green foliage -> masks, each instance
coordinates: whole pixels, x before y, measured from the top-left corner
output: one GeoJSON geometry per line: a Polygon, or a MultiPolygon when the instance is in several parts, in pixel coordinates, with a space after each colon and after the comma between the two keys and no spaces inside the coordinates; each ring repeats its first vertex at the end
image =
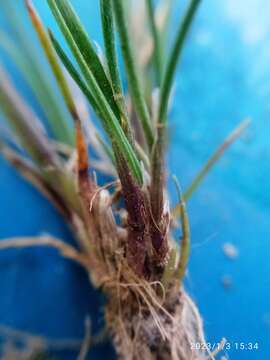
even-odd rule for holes
{"type": "Polygon", "coordinates": [[[156,78],[157,86],[160,86],[162,78],[162,51],[160,41],[160,35],[155,20],[155,13],[153,4],[153,0],[146,0],[147,9],[149,18],[149,23],[152,35],[154,45],[153,56],[154,61],[156,78]]]}
{"type": "Polygon", "coordinates": [[[0,101],[1,109],[6,116],[9,125],[24,148],[34,160],[36,162],[41,166],[47,167],[47,166],[56,166],[56,160],[51,150],[44,130],[40,122],[32,110],[23,100],[11,84],[8,77],[3,70],[0,70],[0,101]]]}
{"type": "Polygon", "coordinates": [[[114,24],[112,4],[111,0],[100,0],[100,8],[104,41],[105,51],[106,58],[111,82],[114,94],[114,98],[120,110],[121,125],[123,129],[129,140],[132,144],[134,142],[131,128],[130,127],[128,116],[127,109],[123,92],[119,69],[118,64],[115,41],[114,24]]]}
{"type": "MultiPolygon", "coordinates": [[[[72,85],[78,87],[101,123],[110,142],[109,146],[103,139],[103,134],[92,127],[95,141],[102,149],[107,161],[103,166],[113,165],[113,175],[117,169],[121,185],[121,194],[124,198],[130,222],[127,251],[132,248],[135,252],[132,256],[134,267],[140,257],[142,275],[149,256],[152,269],[161,268],[164,282],[168,285],[172,277],[183,280],[189,255],[190,239],[188,218],[177,180],[175,180],[179,195],[179,203],[173,213],[180,216],[183,233],[180,257],[177,256],[176,247],[172,249],[167,268],[163,268],[169,251],[167,231],[170,226],[169,217],[164,215],[165,203],[165,168],[164,163],[169,99],[177,66],[183,50],[185,41],[201,0],[190,0],[186,11],[179,24],[171,51],[167,54],[164,39],[167,20],[159,28],[156,19],[156,11],[153,0],[144,0],[148,15],[144,31],[150,36],[153,46],[144,65],[138,66],[139,55],[134,51],[128,18],[129,6],[127,0],[99,0],[105,59],[101,60],[93,44],[69,0],[46,0],[73,55],[72,59],[66,54],[52,32],[46,30],[30,1],[26,0],[30,16],[62,96],[60,103],[43,69],[43,65],[27,40],[27,33],[16,15],[10,19],[16,33],[17,44],[6,33],[1,33],[1,46],[18,66],[34,93],[45,114],[54,136],[51,140],[35,112],[15,89],[4,70],[0,70],[0,108],[14,136],[26,153],[21,154],[10,147],[8,142],[1,143],[1,150],[5,157],[57,205],[76,229],[85,244],[90,246],[89,237],[92,233],[93,218],[89,206],[96,194],[89,200],[97,186],[94,179],[89,175],[88,142],[93,144],[83,132],[89,124],[84,120],[84,113],[74,95],[72,85]],[[128,88],[126,95],[123,89],[116,44],[116,33],[119,37],[128,88]],[[151,101],[151,95],[156,86],[160,87],[157,104],[151,101]],[[76,84],[69,82],[61,65],[63,65],[76,84]],[[151,85],[147,95],[142,85],[142,80],[151,85]],[[150,70],[155,70],[155,82],[153,83],[150,70]],[[73,118],[73,130],[69,126],[69,118],[73,118]],[[76,148],[74,141],[76,133],[76,148]],[[152,242],[152,247],[147,242],[152,242]]],[[[187,201],[215,163],[246,126],[245,122],[231,134],[202,168],[183,196],[187,201]]],[[[169,9],[172,1],[164,0],[169,9]]],[[[5,1],[1,7],[10,9],[5,1]]]]}
{"type": "MultiPolygon", "coordinates": [[[[80,72],[65,53],[53,34],[49,33],[43,28],[41,32],[37,31],[68,108],[73,118],[76,110],[69,87],[61,70],[54,52],[53,47],[64,66],[83,93],[100,120],[106,132],[110,139],[114,156],[103,140],[101,143],[106,152],[111,158],[124,159],[135,180],[141,185],[143,181],[143,171],[140,163],[142,159],[147,169],[152,161],[152,182],[156,189],[153,193],[160,193],[163,182],[161,175],[163,168],[163,138],[164,128],[156,130],[150,116],[150,112],[142,86],[136,58],[133,49],[126,13],[127,9],[122,0],[100,0],[100,9],[105,51],[105,65],[101,61],[94,46],[69,0],[47,0],[54,16],[79,66],[80,72]],[[132,129],[133,124],[130,118],[121,82],[115,43],[114,22],[117,26],[133,109],[142,125],[142,136],[138,137],[138,129],[132,129]],[[148,156],[146,152],[144,138],[148,145],[148,156]],[[153,151],[155,155],[151,158],[153,151]]],[[[20,40],[20,47],[25,54],[21,57],[17,46],[4,34],[2,45],[15,61],[24,73],[46,113],[56,139],[69,144],[74,142],[73,135],[70,139],[67,132],[68,125],[60,105],[56,102],[40,63],[27,43],[24,30],[18,18],[14,15],[12,22],[20,40]]],[[[155,21],[155,9],[151,0],[146,0],[150,28],[154,45],[152,58],[156,72],[157,83],[161,85],[161,95],[159,101],[159,123],[163,122],[166,116],[168,99],[177,61],[193,16],[198,5],[199,1],[192,1],[181,25],[172,52],[167,61],[167,65],[164,80],[162,76],[162,48],[160,42],[160,34],[155,21]]],[[[28,138],[23,144],[28,148],[33,145],[28,138]]],[[[7,114],[7,107],[3,106],[9,119],[11,114],[7,114]]]]}
{"type": "Polygon", "coordinates": [[[68,57],[55,37],[51,31],[49,31],[49,33],[53,46],[66,69],[86,97],[98,116],[102,116],[99,112],[99,108],[91,92],[88,87],[88,86],[68,57]]]}
{"type": "Polygon", "coordinates": [[[84,76],[86,82],[94,100],[92,104],[93,108],[96,106],[97,112],[110,139],[116,156],[119,150],[127,162],[136,180],[141,184],[143,180],[141,167],[137,157],[121,126],[121,120],[119,120],[119,109],[114,99],[111,86],[100,61],[94,49],[77,16],[71,7],[68,1],[64,0],[57,1],[53,0],[47,0],[59,25],[77,61],[84,76]]]}
{"type": "Polygon", "coordinates": [[[124,6],[122,0],[112,0],[115,16],[116,21],[120,38],[122,52],[125,65],[129,88],[133,103],[135,109],[138,117],[142,124],[144,130],[144,134],[148,144],[150,151],[154,141],[154,135],[151,123],[151,120],[140,82],[140,78],[136,62],[136,58],[133,52],[127,22],[125,15],[124,6]]]}
{"type": "Polygon", "coordinates": [[[115,102],[111,85],[103,66],[95,50],[93,45],[81,23],[79,18],[73,9],[69,1],[67,0],[48,0],[48,3],[70,47],[81,68],[83,68],[82,62],[85,64],[89,72],[91,72],[113,111],[116,117],[119,117],[119,110],[115,102]],[[81,59],[78,60],[79,55],[81,59]],[[76,50],[74,49],[76,45],[76,50]]]}
{"type": "Polygon", "coordinates": [[[191,0],[188,8],[182,22],[180,22],[175,41],[168,59],[164,77],[161,84],[158,112],[158,120],[157,139],[153,151],[152,172],[151,201],[155,218],[156,221],[160,221],[160,218],[164,204],[163,196],[164,176],[164,161],[166,126],[167,115],[169,98],[174,77],[179,58],[180,58],[185,40],[199,4],[201,0],[191,0]]]}
{"type": "Polygon", "coordinates": [[[191,26],[195,15],[201,0],[191,0],[189,6],[183,19],[179,26],[174,44],[171,51],[166,68],[165,73],[164,79],[162,83],[161,90],[159,105],[159,111],[158,120],[162,125],[166,120],[167,111],[169,98],[177,66],[180,57],[182,53],[183,47],[185,43],[186,37],[191,26]]]}
{"type": "Polygon", "coordinates": [[[10,57],[17,66],[30,86],[45,114],[50,128],[56,140],[72,146],[74,143],[74,136],[68,120],[68,114],[61,101],[59,101],[59,94],[55,94],[55,88],[50,80],[46,71],[44,71],[44,64],[41,59],[41,55],[32,44],[31,37],[23,25],[15,7],[13,6],[12,1],[1,1],[1,9],[8,18],[14,32],[13,37],[2,31],[0,34],[0,46],[10,57]]]}
{"type": "Polygon", "coordinates": [[[193,180],[184,194],[185,201],[188,201],[200,185],[209,172],[222,156],[227,149],[233,144],[247,127],[250,123],[250,119],[246,119],[237,126],[227,137],[224,141],[210,157],[202,167],[194,178],[193,180]]]}
{"type": "Polygon", "coordinates": [[[178,195],[179,203],[178,207],[179,213],[179,217],[181,221],[182,230],[182,234],[180,255],[179,261],[175,275],[181,282],[183,279],[186,271],[190,253],[190,229],[189,220],[187,212],[180,185],[178,181],[177,177],[174,176],[173,179],[175,183],[178,195]]]}

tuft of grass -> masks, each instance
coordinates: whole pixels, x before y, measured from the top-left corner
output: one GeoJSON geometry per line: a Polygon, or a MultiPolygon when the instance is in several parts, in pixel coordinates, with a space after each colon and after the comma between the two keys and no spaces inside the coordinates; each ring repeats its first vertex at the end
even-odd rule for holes
{"type": "MultiPolygon", "coordinates": [[[[118,320],[113,322],[123,309],[124,315],[121,322],[127,336],[125,343],[134,343],[134,334],[139,337],[136,341],[146,348],[152,341],[137,334],[137,324],[145,326],[156,323],[155,345],[162,338],[166,342],[166,359],[171,343],[163,333],[172,323],[171,314],[181,313],[171,308],[179,305],[179,284],[183,284],[190,254],[190,224],[185,202],[189,199],[218,160],[248,125],[249,121],[245,121],[231,133],[205,164],[183,195],[176,176],[172,177],[176,186],[179,202],[175,209],[169,208],[166,190],[165,152],[168,117],[168,104],[177,67],[190,29],[201,0],[190,0],[185,13],[181,17],[172,48],[168,55],[164,45],[171,6],[171,0],[162,3],[168,7],[162,20],[157,21],[157,11],[153,0],[144,0],[147,13],[138,13],[148,22],[137,20],[140,34],[147,33],[147,38],[143,45],[153,43],[153,48],[145,49],[142,57],[134,51],[128,18],[129,6],[127,0],[99,0],[99,4],[104,46],[104,61],[101,61],[94,45],[69,0],[46,0],[72,54],[72,59],[67,55],[53,33],[45,27],[31,0],[24,0],[46,60],[62,98],[59,104],[39,60],[29,46],[25,32],[18,18],[12,18],[12,24],[19,40],[18,44],[11,42],[7,34],[0,34],[3,41],[0,45],[10,56],[20,69],[34,92],[39,103],[44,110],[52,135],[48,134],[46,126],[42,123],[34,110],[17,91],[3,68],[0,68],[0,109],[10,130],[7,135],[0,133],[0,152],[15,168],[50,200],[66,219],[78,241],[78,250],[60,240],[48,237],[6,239],[0,243],[0,250],[16,247],[43,246],[52,246],[62,255],[81,264],[89,274],[94,286],[102,288],[108,297],[107,326],[119,339],[118,320]],[[182,234],[180,249],[174,238],[172,217],[179,217],[181,224],[182,234]],[[117,177],[113,181],[100,185],[94,169],[105,171],[109,169],[110,174],[117,177]],[[103,130],[97,130],[87,110],[88,105],[102,125],[103,130]],[[118,34],[125,73],[121,73],[116,44],[118,34]],[[127,91],[123,90],[122,79],[125,75],[127,79],[127,91]],[[151,98],[155,88],[159,88],[157,99],[151,98]],[[145,316],[136,319],[142,308],[145,316]],[[152,78],[153,68],[155,73],[155,82],[152,78]],[[67,124],[73,119],[72,128],[67,124]],[[121,282],[123,289],[118,291],[121,282]]],[[[87,330],[79,357],[83,358],[89,349],[90,334],[87,330]]],[[[201,321],[194,319],[198,326],[201,333],[201,321]]],[[[180,339],[178,346],[182,346],[186,339],[180,339]]],[[[8,8],[7,2],[3,2],[3,8],[8,8]]],[[[178,326],[183,326],[179,317],[178,326]]]]}
{"type": "MultiPolygon", "coordinates": [[[[168,56],[162,43],[162,28],[165,32],[167,19],[161,24],[156,21],[156,9],[152,0],[145,0],[148,19],[145,30],[150,32],[154,46],[149,58],[139,71],[137,63],[138,57],[134,51],[128,21],[128,10],[125,0],[99,0],[100,14],[104,44],[104,63],[100,59],[94,45],[69,0],[47,0],[52,13],[73,55],[72,59],[67,55],[53,33],[45,27],[31,0],[25,0],[26,6],[42,48],[60,91],[65,108],[73,122],[70,139],[67,133],[68,125],[64,116],[59,117],[59,123],[51,138],[36,114],[15,89],[4,70],[0,70],[0,107],[16,140],[26,153],[22,154],[1,136],[0,149],[4,156],[28,179],[53,202],[71,225],[80,243],[83,253],[94,254],[91,258],[103,259],[99,251],[104,253],[103,244],[96,244],[99,238],[107,228],[102,221],[116,225],[114,217],[114,203],[123,198],[124,202],[123,209],[127,216],[127,221],[122,220],[120,226],[126,236],[126,241],[118,241],[125,247],[123,253],[128,264],[138,276],[148,280],[161,281],[167,286],[173,278],[182,281],[188,262],[190,247],[190,232],[188,215],[183,201],[187,201],[219,158],[246,127],[248,122],[241,124],[225,141],[210,158],[182,196],[178,179],[174,178],[180,202],[175,209],[166,209],[165,162],[166,133],[168,118],[168,103],[177,66],[181,57],[186,39],[201,0],[190,0],[187,9],[181,18],[172,48],[168,56]],[[96,177],[91,174],[93,160],[89,153],[89,146],[98,158],[97,162],[103,170],[109,164],[118,177],[113,195],[106,205],[106,211],[100,218],[100,209],[97,205],[100,193],[110,185],[99,187],[96,177]],[[170,213],[180,218],[183,232],[179,257],[177,245],[172,241],[170,213]],[[116,46],[117,33],[119,37],[128,86],[127,93],[123,91],[122,78],[116,46]],[[85,119],[85,112],[81,101],[86,101],[102,125],[105,135],[94,127],[89,118],[85,119]],[[158,85],[160,89],[157,104],[149,102],[149,94],[144,92],[140,71],[147,77],[146,81],[150,86],[150,94],[158,85]],[[152,81],[149,69],[155,68],[156,84],[152,81]],[[74,88],[80,91],[80,101],[76,99],[74,88]],[[88,124],[93,132],[90,137],[86,130],[88,124]],[[67,70],[73,81],[69,81],[63,68],[67,70]],[[59,128],[63,122],[63,135],[59,135],[59,128]]],[[[43,106],[48,106],[48,102],[52,96],[46,82],[46,76],[37,76],[41,66],[25,45],[25,36],[22,30],[20,46],[27,48],[20,60],[18,49],[4,36],[3,45],[21,68],[43,106]],[[31,75],[31,64],[35,71],[31,75]]],[[[54,109],[54,100],[52,114],[47,112],[49,123],[63,108],[54,109]]],[[[21,24],[13,23],[17,32],[21,30],[21,24]]]]}
{"type": "Polygon", "coordinates": [[[142,184],[143,178],[140,163],[136,155],[121,126],[121,121],[119,118],[119,110],[115,102],[111,86],[108,80],[102,65],[87,35],[81,25],[78,18],[68,1],[64,0],[57,1],[53,0],[48,0],[48,3],[78,63],[84,76],[85,80],[92,95],[91,99],[95,100],[91,104],[97,111],[105,130],[110,138],[115,155],[118,155],[119,149],[124,158],[127,162],[131,171],[138,182],[142,184]],[[92,65],[90,69],[89,64],[92,65]]]}

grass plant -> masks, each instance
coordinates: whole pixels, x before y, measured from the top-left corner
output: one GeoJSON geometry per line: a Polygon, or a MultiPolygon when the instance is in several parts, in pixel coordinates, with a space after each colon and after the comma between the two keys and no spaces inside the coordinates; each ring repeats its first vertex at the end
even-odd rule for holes
{"type": "MultiPolygon", "coordinates": [[[[162,25],[157,21],[158,11],[153,0],[143,0],[144,7],[137,6],[137,12],[144,11],[145,28],[141,29],[150,39],[147,58],[143,66],[135,47],[129,23],[129,0],[100,0],[99,5],[104,44],[104,51],[101,57],[69,0],[46,0],[73,56],[67,54],[51,30],[47,29],[31,0],[26,0],[25,5],[46,59],[62,97],[62,102],[57,102],[34,49],[25,40],[27,35],[19,17],[14,15],[9,19],[19,41],[15,44],[7,34],[2,34],[1,47],[17,65],[45,112],[47,123],[42,123],[35,111],[17,90],[2,65],[0,72],[0,110],[4,114],[9,136],[4,132],[0,132],[0,147],[2,155],[28,180],[52,202],[65,218],[79,244],[75,249],[61,240],[49,237],[5,239],[0,242],[0,251],[11,247],[52,246],[59,250],[61,255],[79,263],[85,268],[93,285],[103,291],[107,299],[104,311],[106,328],[120,359],[179,359],[184,360],[214,358],[207,350],[191,348],[190,342],[204,343],[202,322],[196,307],[185,291],[183,284],[190,252],[190,230],[188,213],[185,205],[211,168],[225,151],[245,129],[247,122],[242,123],[226,140],[203,167],[189,187],[182,194],[178,179],[174,178],[179,197],[179,203],[175,209],[171,207],[167,196],[165,170],[166,141],[169,116],[168,104],[177,67],[201,1],[190,0],[185,13],[181,17],[172,47],[169,52],[164,46],[168,11],[162,25]],[[94,171],[109,173],[115,179],[108,183],[97,183],[94,171]],[[117,48],[119,40],[127,84],[127,91],[123,91],[123,81],[117,48]],[[178,217],[180,221],[183,235],[179,245],[172,231],[178,217]],[[87,104],[95,114],[95,122],[85,115],[83,104],[87,104]],[[159,89],[157,103],[150,101],[155,88],[159,89]],[[102,126],[102,132],[95,126],[98,120],[102,126]],[[74,97],[74,89],[81,95],[74,97]]],[[[161,6],[170,8],[169,1],[161,0],[161,6]]],[[[84,345],[80,359],[85,357],[88,350],[84,345]]],[[[10,14],[9,3],[0,5],[10,14]]]]}

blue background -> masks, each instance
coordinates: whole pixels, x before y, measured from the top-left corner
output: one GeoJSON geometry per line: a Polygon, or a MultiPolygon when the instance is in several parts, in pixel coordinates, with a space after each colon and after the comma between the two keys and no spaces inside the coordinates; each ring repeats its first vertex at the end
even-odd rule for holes
{"type": "MultiPolygon", "coordinates": [[[[175,84],[175,94],[170,119],[171,146],[168,160],[170,171],[176,174],[185,188],[207,158],[233,128],[246,116],[252,117],[252,124],[246,133],[227,153],[207,178],[188,204],[192,233],[192,253],[186,284],[192,296],[197,303],[203,316],[207,338],[212,343],[217,342],[224,336],[231,344],[243,342],[258,342],[260,349],[252,351],[231,349],[227,352],[229,359],[246,360],[267,359],[270,355],[270,303],[269,299],[270,279],[270,223],[269,219],[270,199],[269,184],[270,160],[270,118],[269,113],[270,85],[270,34],[269,25],[270,3],[266,0],[230,0],[224,1],[204,0],[200,9],[184,53],[175,84]],[[239,257],[233,261],[225,257],[222,247],[225,242],[231,242],[238,248],[239,257]],[[221,282],[224,275],[232,280],[231,289],[225,289],[221,282]]],[[[84,317],[91,313],[94,331],[102,324],[102,313],[100,309],[100,295],[91,289],[86,275],[78,266],[59,257],[55,251],[43,248],[7,251],[0,254],[0,323],[52,338],[82,338],[84,330],[84,317]]],[[[47,232],[73,243],[71,235],[60,217],[50,204],[18,175],[7,163],[0,159],[0,237],[36,235],[47,232]]],[[[75,0],[74,4],[91,35],[98,43],[102,43],[98,13],[98,1],[75,0]]],[[[47,24],[59,35],[58,30],[44,1],[35,1],[47,24]]],[[[96,358],[113,358],[112,350],[109,345],[101,349],[95,349],[96,358]]],[[[27,89],[11,64],[7,64],[26,96],[30,98],[27,89]]],[[[174,25],[181,14],[184,4],[175,0],[174,25]]],[[[175,191],[169,179],[172,203],[175,199],[175,191]]],[[[66,359],[75,359],[74,353],[62,355],[66,359]]],[[[170,30],[173,37],[175,26],[170,30]]]]}

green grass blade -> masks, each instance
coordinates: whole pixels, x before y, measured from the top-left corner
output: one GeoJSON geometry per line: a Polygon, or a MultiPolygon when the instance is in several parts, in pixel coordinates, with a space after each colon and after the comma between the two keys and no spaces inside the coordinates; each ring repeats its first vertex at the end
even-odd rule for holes
{"type": "Polygon", "coordinates": [[[91,81],[91,87],[99,105],[100,110],[99,111],[102,115],[101,119],[104,127],[111,140],[113,147],[117,152],[119,151],[125,159],[131,171],[139,183],[142,184],[143,180],[141,166],[133,149],[127,138],[124,133],[118,121],[110,107],[107,101],[91,73],[89,72],[87,76],[90,83],[91,81]]]}
{"type": "Polygon", "coordinates": [[[46,183],[50,184],[54,190],[60,194],[71,208],[78,213],[80,213],[80,206],[78,203],[78,198],[74,179],[66,174],[64,170],[61,162],[44,132],[37,117],[20,96],[15,89],[9,80],[3,69],[0,69],[0,106],[2,111],[5,115],[9,125],[22,146],[38,166],[46,183]]]}
{"type": "Polygon", "coordinates": [[[76,44],[57,7],[54,6],[54,0],[48,0],[52,6],[55,16],[71,48],[89,87],[91,93],[98,107],[98,114],[102,122],[102,124],[110,139],[114,149],[118,149],[127,162],[131,171],[139,183],[142,183],[143,179],[141,167],[136,155],[124,133],[106,97],[105,97],[96,80],[85,61],[85,60],[76,44]]]}
{"type": "Polygon", "coordinates": [[[49,143],[39,120],[29,107],[25,103],[15,89],[3,69],[0,69],[0,101],[1,109],[5,115],[9,125],[24,148],[39,166],[55,166],[56,162],[54,154],[51,150],[49,143]]]}
{"type": "Polygon", "coordinates": [[[151,200],[152,211],[157,222],[159,221],[162,213],[164,199],[163,198],[163,189],[165,176],[164,175],[164,161],[165,143],[166,129],[167,111],[170,92],[177,65],[186,36],[191,24],[196,11],[201,0],[191,0],[189,6],[182,22],[179,27],[176,38],[168,63],[165,74],[161,87],[158,117],[157,140],[154,146],[153,152],[152,169],[151,200]]]}
{"type": "Polygon", "coordinates": [[[130,141],[133,142],[127,111],[120,75],[118,64],[117,57],[115,42],[113,13],[111,0],[100,0],[100,8],[102,24],[103,35],[105,48],[106,61],[108,66],[110,77],[115,99],[121,112],[121,125],[125,133],[130,141]]]}
{"type": "Polygon", "coordinates": [[[188,201],[192,195],[196,190],[202,182],[212,168],[221,157],[224,153],[234,142],[242,133],[247,127],[250,123],[250,119],[246,119],[237,126],[229,135],[208,160],[206,163],[198,173],[186,191],[185,190],[184,197],[185,201],[188,201]]]}
{"type": "MultiPolygon", "coordinates": [[[[66,54],[57,40],[54,36],[50,30],[49,33],[53,45],[56,52],[66,69],[80,89],[87,99],[98,116],[102,116],[99,110],[98,104],[97,104],[95,99],[92,95],[87,85],[66,54]]],[[[109,145],[105,143],[101,136],[98,136],[98,140],[102,147],[105,152],[113,163],[115,162],[112,151],[109,145]]]]}
{"type": "Polygon", "coordinates": [[[90,192],[91,186],[91,181],[88,174],[89,168],[88,149],[82,129],[81,120],[66,79],[57,58],[57,54],[54,49],[53,45],[48,34],[43,25],[35,9],[31,4],[31,0],[26,0],[26,4],[31,18],[41,43],[49,62],[67,106],[73,119],[76,132],[77,167],[78,184],[80,197],[82,201],[82,207],[84,216],[88,219],[89,216],[87,203],[84,209],[84,200],[89,198],[88,189],[90,192]]]}
{"type": "Polygon", "coordinates": [[[55,139],[69,145],[74,145],[72,131],[68,126],[68,122],[64,120],[67,116],[69,114],[62,110],[60,105],[57,103],[55,94],[48,80],[49,79],[43,79],[42,70],[37,67],[34,59],[30,59],[22,54],[20,48],[16,47],[13,41],[10,40],[6,34],[1,33],[0,36],[1,40],[0,45],[15,63],[33,92],[46,116],[50,128],[55,139]]]}
{"type": "Polygon", "coordinates": [[[55,91],[55,88],[53,83],[54,79],[48,73],[44,68],[44,62],[36,48],[30,39],[29,33],[22,23],[15,6],[13,6],[11,0],[6,2],[1,3],[1,7],[8,19],[12,27],[15,37],[15,41],[2,32],[0,35],[0,44],[18,67],[28,84],[31,88],[41,107],[48,121],[49,126],[55,139],[69,145],[74,145],[74,137],[69,122],[69,115],[61,98],[55,91]]]}
{"type": "Polygon", "coordinates": [[[63,72],[61,67],[58,61],[57,55],[51,42],[50,38],[30,0],[26,0],[26,5],[34,27],[36,31],[40,41],[49,63],[55,76],[57,83],[72,117],[75,123],[79,121],[80,122],[76,107],[70,90],[63,72]]]}
{"type": "MultiPolygon", "coordinates": [[[[159,4],[155,12],[155,18],[157,25],[159,35],[160,51],[161,61],[162,71],[162,78],[164,73],[164,69],[166,64],[167,59],[168,41],[169,26],[173,7],[173,0],[164,0],[159,3],[159,4]]],[[[161,80],[162,83],[163,78],[161,80]]]]}
{"type": "Polygon", "coordinates": [[[175,42],[172,49],[166,69],[164,79],[162,83],[161,90],[159,108],[159,112],[158,121],[162,124],[166,121],[168,105],[169,98],[174,76],[175,74],[177,65],[182,52],[183,46],[185,42],[186,37],[191,25],[197,9],[199,5],[201,0],[191,0],[183,20],[180,24],[177,34],[175,42]]]}
{"type": "Polygon", "coordinates": [[[120,38],[122,52],[126,70],[129,88],[134,106],[137,114],[142,124],[144,131],[145,137],[147,141],[149,147],[151,150],[154,140],[153,130],[152,128],[150,116],[143,94],[143,91],[140,82],[137,66],[135,61],[135,57],[132,50],[130,37],[128,32],[128,28],[125,16],[123,0],[112,0],[116,21],[120,38]]]}
{"type": "Polygon", "coordinates": [[[50,30],[49,33],[52,43],[57,54],[60,59],[68,72],[78,86],[81,90],[93,108],[97,115],[100,115],[98,105],[96,101],[88,87],[88,86],[82,78],[80,74],[76,69],[75,67],[62,48],[60,44],[54,36],[50,30]]]}
{"type": "Polygon", "coordinates": [[[162,57],[160,40],[159,36],[159,32],[155,22],[155,15],[154,8],[152,0],[146,0],[146,4],[148,13],[150,28],[152,35],[154,46],[153,56],[154,60],[155,70],[157,85],[159,87],[161,82],[162,76],[162,57]]]}
{"type": "Polygon", "coordinates": [[[111,148],[104,140],[100,135],[98,132],[96,135],[98,140],[101,145],[104,152],[107,156],[113,165],[115,166],[116,162],[115,159],[114,154],[111,148]]]}
{"type": "Polygon", "coordinates": [[[186,207],[182,194],[181,190],[180,185],[177,178],[173,175],[173,179],[175,183],[178,194],[179,200],[178,208],[179,212],[179,216],[181,221],[182,229],[182,233],[183,233],[181,241],[180,257],[178,266],[175,274],[176,278],[180,280],[182,282],[183,279],[185,275],[190,254],[190,229],[188,213],[187,212],[186,207]]]}
{"type": "Polygon", "coordinates": [[[123,92],[122,87],[118,65],[115,43],[114,34],[114,27],[111,0],[100,0],[100,8],[102,24],[103,35],[104,39],[105,53],[108,67],[113,89],[116,96],[123,100],[123,92]]]}
{"type": "Polygon", "coordinates": [[[109,79],[108,79],[102,64],[90,40],[77,15],[68,0],[47,0],[54,16],[65,37],[68,44],[73,52],[73,54],[78,62],[78,52],[91,72],[107,100],[110,106],[118,119],[120,120],[120,114],[119,109],[115,101],[112,88],[109,79]],[[74,53],[74,48],[72,43],[76,44],[77,49],[74,53]],[[68,30],[69,34],[67,37],[67,31],[68,30]]]}

